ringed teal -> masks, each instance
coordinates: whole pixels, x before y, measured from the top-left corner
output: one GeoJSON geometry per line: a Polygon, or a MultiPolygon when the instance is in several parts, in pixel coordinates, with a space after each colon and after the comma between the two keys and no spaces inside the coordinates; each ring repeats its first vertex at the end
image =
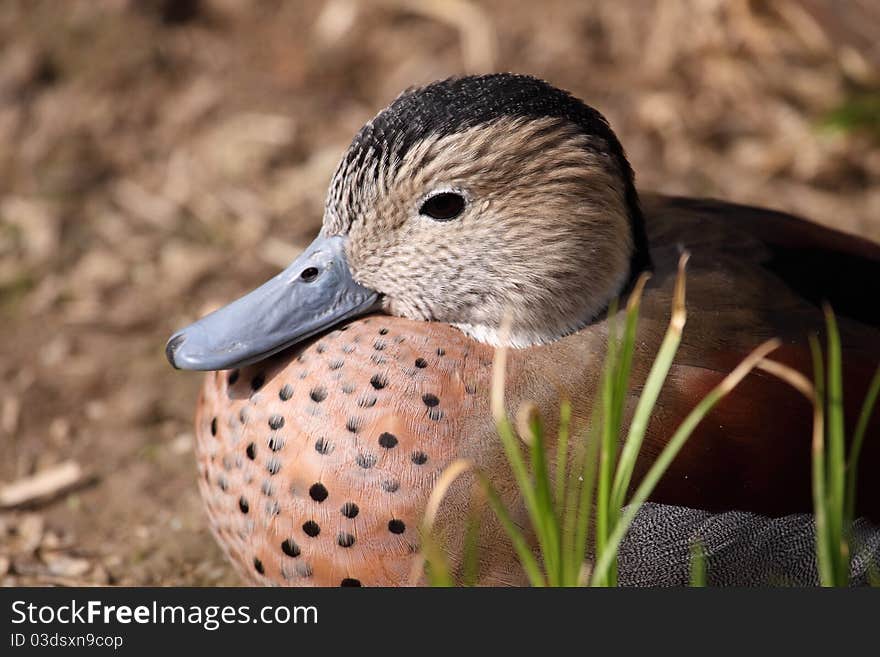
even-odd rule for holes
{"type": "MultiPolygon", "coordinates": [[[[686,413],[758,343],[775,335],[784,342],[773,357],[809,374],[808,334],[822,330],[821,301],[829,301],[839,316],[846,372],[847,421],[852,422],[880,352],[880,246],[781,213],[715,201],[638,194],[621,144],[602,114],[565,92],[533,77],[499,74],[445,80],[405,92],[358,132],[331,181],[320,235],[286,270],[256,290],[172,336],[165,353],[179,369],[208,370],[196,413],[200,484],[215,535],[239,571],[253,583],[291,585],[406,585],[419,543],[418,527],[429,494],[443,469],[457,457],[469,457],[490,474],[509,507],[522,510],[488,409],[491,365],[496,346],[509,346],[505,402],[512,413],[526,400],[538,405],[552,435],[560,397],[571,398],[576,426],[584,426],[602,367],[610,302],[626,294],[640,271],[653,271],[642,302],[629,413],[667,326],[678,255],[684,246],[692,253],[688,277],[688,321],[680,349],[648,431],[635,479],[648,467],[686,413]]],[[[767,373],[753,373],[704,420],[666,474],[651,500],[712,511],[741,510],[774,516],[810,510],[810,406],[796,392],[767,373]]],[[[523,581],[502,531],[487,514],[481,526],[481,583],[518,584],[523,581]]],[[[880,425],[875,416],[863,451],[858,512],[880,518],[880,480],[870,475],[880,463],[880,425]]],[[[470,493],[464,480],[452,488],[436,519],[452,550],[462,539],[470,493]]]]}

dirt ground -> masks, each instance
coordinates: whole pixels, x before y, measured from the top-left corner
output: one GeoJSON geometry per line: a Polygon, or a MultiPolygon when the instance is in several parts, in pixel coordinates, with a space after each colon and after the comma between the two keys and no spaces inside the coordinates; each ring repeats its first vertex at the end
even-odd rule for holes
{"type": "Polygon", "coordinates": [[[320,224],[325,185],[354,131],[405,87],[456,74],[494,70],[529,72],[569,89],[605,113],[625,144],[642,187],[768,205],[880,241],[880,51],[874,39],[880,28],[870,2],[790,1],[524,2],[444,0],[326,1],[231,0],[4,0],[0,6],[0,502],[0,582],[4,585],[84,584],[210,585],[239,583],[209,533],[196,488],[191,420],[201,376],[171,371],[163,355],[164,343],[171,331],[274,274],[308,242],[320,224]],[[47,496],[8,500],[17,483],[37,473],[56,473],[63,463],[77,483],[47,496]]]}

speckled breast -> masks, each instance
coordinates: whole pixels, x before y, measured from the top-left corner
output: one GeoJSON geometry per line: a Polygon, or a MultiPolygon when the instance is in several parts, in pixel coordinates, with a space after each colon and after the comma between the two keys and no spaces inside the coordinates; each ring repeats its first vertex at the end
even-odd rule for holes
{"type": "Polygon", "coordinates": [[[346,325],[305,346],[244,369],[208,374],[195,415],[200,485],[214,533],[236,567],[253,583],[301,586],[391,586],[408,584],[413,557],[419,548],[418,528],[427,499],[442,470],[461,453],[472,411],[488,396],[492,350],[470,340],[451,326],[375,316],[346,325]]]}

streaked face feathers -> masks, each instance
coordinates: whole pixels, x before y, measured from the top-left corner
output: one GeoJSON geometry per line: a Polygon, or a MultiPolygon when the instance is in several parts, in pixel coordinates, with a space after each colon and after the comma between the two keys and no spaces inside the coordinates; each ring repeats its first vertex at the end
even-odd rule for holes
{"type": "Polygon", "coordinates": [[[355,281],[384,295],[384,309],[393,315],[453,324],[477,340],[495,345],[501,344],[500,327],[507,312],[513,321],[506,343],[519,347],[551,341],[581,328],[603,311],[629,278],[634,246],[625,175],[605,138],[585,133],[580,126],[560,117],[504,116],[457,131],[430,133],[404,147],[401,136],[386,132],[387,144],[354,142],[331,181],[322,233],[348,236],[347,258],[355,281]],[[464,210],[450,221],[437,221],[419,212],[427,198],[442,192],[452,192],[465,198],[464,210]]]}

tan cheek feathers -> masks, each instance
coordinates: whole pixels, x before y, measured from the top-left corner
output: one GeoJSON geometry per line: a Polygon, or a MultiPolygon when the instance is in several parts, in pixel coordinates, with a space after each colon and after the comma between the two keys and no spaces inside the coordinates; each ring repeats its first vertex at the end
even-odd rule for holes
{"type": "MultiPolygon", "coordinates": [[[[500,344],[498,329],[505,312],[512,309],[515,314],[509,344],[520,347],[550,342],[585,326],[619,293],[626,280],[633,248],[621,173],[600,154],[604,143],[595,143],[571,126],[554,119],[507,119],[416,145],[407,155],[384,192],[377,187],[351,191],[370,197],[361,199],[365,214],[349,225],[349,260],[357,281],[386,295],[386,311],[408,318],[452,323],[477,341],[492,345],[500,344]],[[461,219],[435,226],[412,216],[413,201],[435,186],[460,186],[480,202],[461,219]]],[[[338,207],[333,216],[347,214],[338,207]]]]}

